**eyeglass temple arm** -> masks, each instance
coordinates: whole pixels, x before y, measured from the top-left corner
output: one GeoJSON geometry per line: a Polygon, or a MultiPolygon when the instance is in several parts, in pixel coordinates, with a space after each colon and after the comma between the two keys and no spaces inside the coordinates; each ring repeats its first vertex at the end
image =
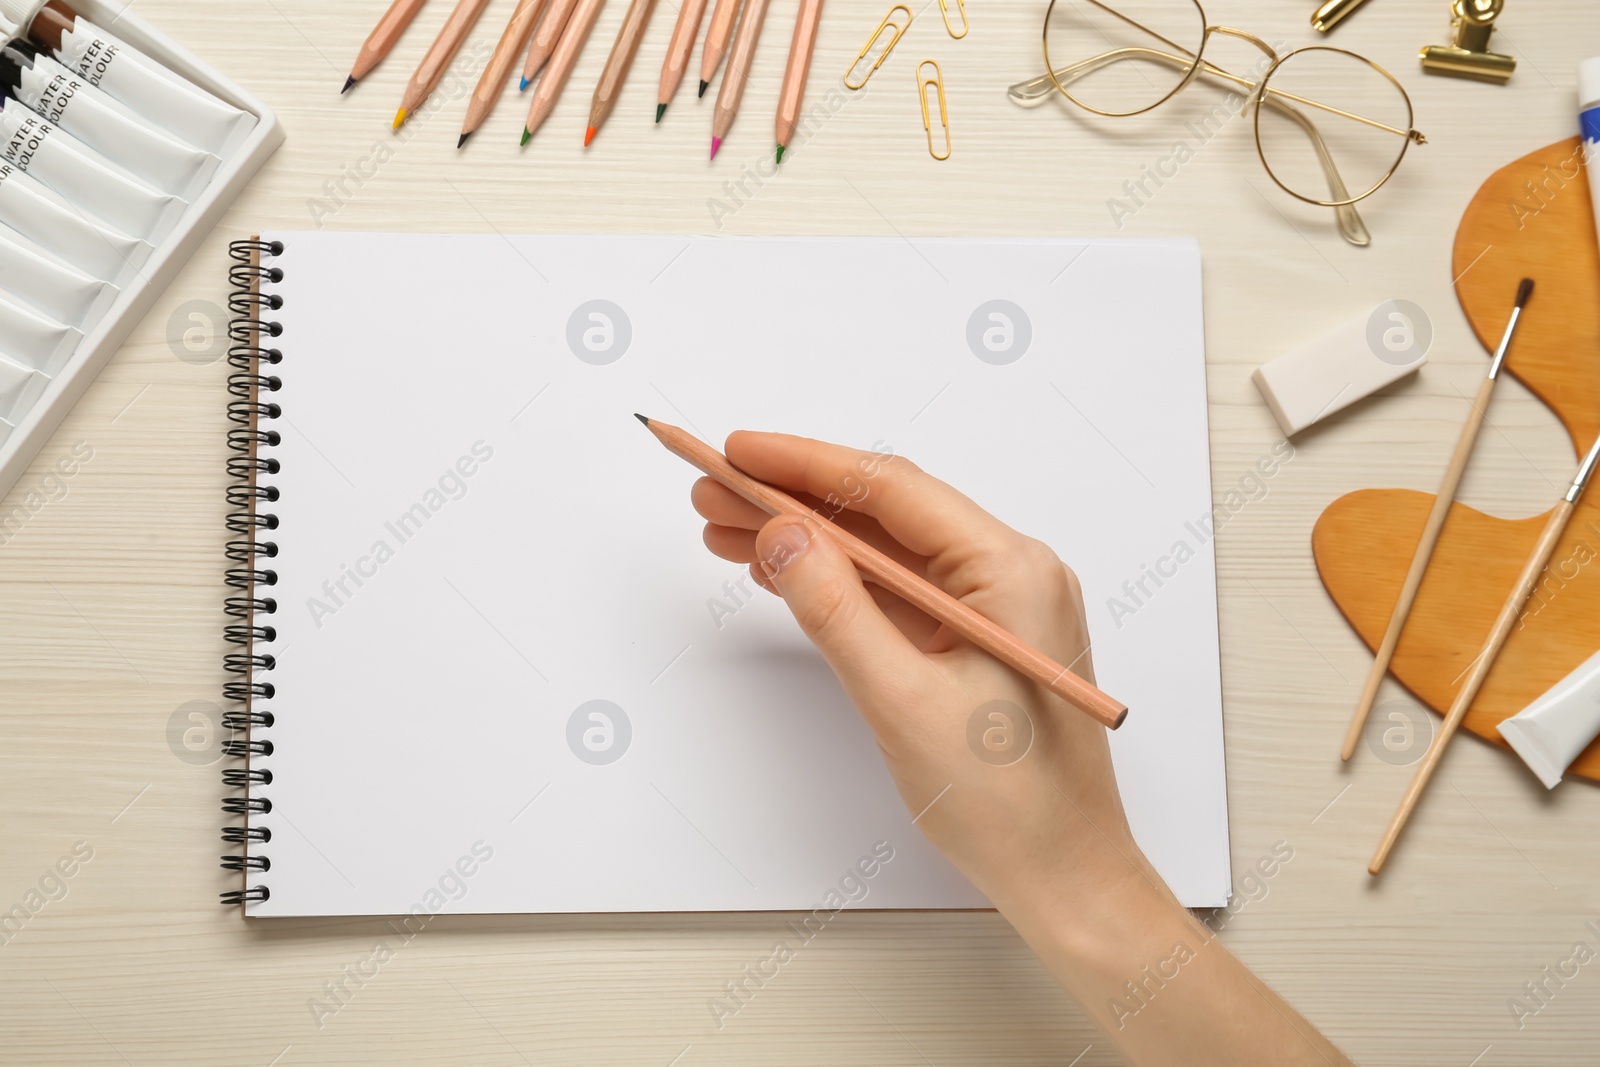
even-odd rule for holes
{"type": "MultiPolygon", "coordinates": [[[[1147,58],[1178,68],[1188,68],[1193,61],[1152,49],[1132,47],[1107,52],[1056,71],[1054,80],[1049,73],[1011,85],[1007,96],[1021,106],[1034,107],[1049,96],[1057,84],[1066,84],[1113,63],[1132,58],[1147,58]]],[[[1269,106],[1288,115],[1307,132],[1329,185],[1332,200],[1349,199],[1349,193],[1325,144],[1314,124],[1296,109],[1276,97],[1280,95],[1269,87],[1262,99],[1269,106]]],[[[1350,243],[1364,247],[1370,243],[1370,235],[1353,203],[1334,207],[1341,236],[1350,243]]],[[[1197,72],[1236,84],[1254,92],[1255,83],[1203,61],[1197,72]]]]}

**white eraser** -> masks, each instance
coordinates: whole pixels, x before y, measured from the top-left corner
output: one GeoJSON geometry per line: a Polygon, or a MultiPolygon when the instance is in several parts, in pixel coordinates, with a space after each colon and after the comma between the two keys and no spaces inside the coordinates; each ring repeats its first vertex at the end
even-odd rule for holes
{"type": "Polygon", "coordinates": [[[1252,376],[1285,435],[1292,435],[1420,368],[1431,343],[1431,321],[1414,301],[1390,299],[1321,337],[1260,366],[1252,376]]]}

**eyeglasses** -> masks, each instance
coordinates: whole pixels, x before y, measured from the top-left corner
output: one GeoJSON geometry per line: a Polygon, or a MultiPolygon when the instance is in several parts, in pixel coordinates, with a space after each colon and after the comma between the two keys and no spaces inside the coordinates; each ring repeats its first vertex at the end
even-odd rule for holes
{"type": "Polygon", "coordinates": [[[1317,44],[1280,53],[1260,37],[1231,27],[1209,24],[1198,0],[1124,0],[1120,10],[1097,0],[1051,0],[1046,12],[1042,42],[1047,73],[1011,86],[1008,96],[1021,106],[1035,106],[1056,91],[1088,112],[1120,118],[1147,112],[1172,99],[1200,75],[1240,89],[1197,121],[1185,121],[1186,136],[1162,162],[1172,164],[1172,173],[1235,116],[1251,111],[1258,155],[1269,176],[1283,191],[1304,202],[1334,208],[1341,236],[1354,245],[1367,246],[1371,237],[1353,205],[1381,187],[1398,168],[1410,144],[1427,142],[1414,127],[1410,97],[1386,69],[1356,53],[1317,44]],[[1265,54],[1249,78],[1231,73],[1203,59],[1203,50],[1214,34],[1248,41],[1265,54]]]}

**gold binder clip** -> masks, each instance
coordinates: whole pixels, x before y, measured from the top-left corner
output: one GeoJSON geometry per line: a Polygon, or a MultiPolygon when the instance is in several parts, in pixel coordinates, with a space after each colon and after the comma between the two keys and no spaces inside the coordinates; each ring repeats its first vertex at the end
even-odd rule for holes
{"type": "Polygon", "coordinates": [[[945,160],[949,158],[952,149],[945,93],[942,78],[942,70],[937,62],[931,59],[925,59],[918,64],[916,75],[923,120],[930,154],[935,160],[945,160]],[[926,88],[931,85],[937,90],[939,117],[944,133],[945,147],[942,155],[937,152],[931,130],[931,118],[926,88]],[[931,79],[923,75],[923,68],[930,65],[934,67],[935,74],[931,79]]]}
{"type": "Polygon", "coordinates": [[[957,33],[951,23],[949,5],[948,0],[939,0],[939,4],[946,29],[950,36],[955,39],[963,38],[969,30],[969,22],[965,13],[964,0],[955,0],[962,24],[961,32],[957,33]]]}
{"type": "Polygon", "coordinates": [[[1493,31],[1493,22],[1504,8],[1503,0],[1454,0],[1451,6],[1453,38],[1451,45],[1431,45],[1423,47],[1419,55],[1422,68],[1426,73],[1464,78],[1505,85],[1513,74],[1516,64],[1514,57],[1489,51],[1488,47],[1493,31]]]}
{"type": "Polygon", "coordinates": [[[904,4],[896,4],[891,7],[846,72],[843,82],[848,89],[855,90],[862,88],[882,63],[886,60],[910,25],[913,17],[911,10],[904,4]],[[852,83],[849,78],[856,68],[868,55],[878,42],[886,28],[894,31],[885,48],[860,81],[852,83]],[[904,12],[905,20],[903,24],[891,21],[896,11],[904,12]]]}

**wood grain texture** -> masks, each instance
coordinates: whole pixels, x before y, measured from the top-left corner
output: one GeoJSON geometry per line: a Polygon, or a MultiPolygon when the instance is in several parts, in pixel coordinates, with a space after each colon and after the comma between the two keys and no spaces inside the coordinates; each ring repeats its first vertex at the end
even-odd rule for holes
{"type": "MultiPolygon", "coordinates": [[[[1504,330],[1519,279],[1532,276],[1536,284],[1505,367],[1552,408],[1573,439],[1574,452],[1581,455],[1600,430],[1600,248],[1594,240],[1594,216],[1576,137],[1535,151],[1496,171],[1472,197],[1457,231],[1452,264],[1462,308],[1480,342],[1492,352],[1504,330]]],[[[1440,714],[1451,705],[1546,517],[1507,520],[1458,504],[1452,507],[1389,667],[1397,679],[1440,714]]],[[[1600,648],[1600,493],[1583,496],[1546,570],[1463,722],[1467,730],[1512,754],[1494,726],[1520,710],[1600,648]]],[[[1379,648],[1416,547],[1435,498],[1402,490],[1372,490],[1350,494],[1332,503],[1315,525],[1313,547],[1320,575],[1336,604],[1370,647],[1379,648]]],[[[1599,738],[1576,759],[1569,774],[1600,781],[1599,738]]]]}
{"type": "MultiPolygon", "coordinates": [[[[1371,655],[1323,590],[1311,556],[1311,527],[1331,499],[1368,485],[1434,491],[1487,358],[1453,296],[1450,238],[1473,191],[1505,161],[1572,134],[1575,66],[1600,42],[1600,10],[1589,4],[1512,4],[1499,24],[1523,60],[1506,88],[1420,76],[1415,49],[1448,33],[1443,2],[1370,4],[1324,41],[1374,57],[1405,83],[1428,141],[1361,210],[1374,239],[1367,250],[1344,245],[1328,212],[1280,196],[1258,163],[1246,119],[1231,118],[1204,144],[1185,131],[1226,98],[1197,86],[1152,115],[1097,124],[1054,104],[1029,112],[1006,103],[1004,86],[1040,71],[1039,5],[973,5],[969,37],[951,42],[931,5],[862,93],[844,93],[837,80],[888,7],[888,0],[827,0],[805,109],[824,108],[775,173],[761,173],[790,35],[765,33],[737,126],[714,166],[704,159],[712,103],[682,89],[658,126],[649,92],[671,31],[657,18],[603,139],[580,148],[589,97],[626,6],[609,4],[544,137],[517,151],[523,109],[506,100],[460,153],[454,145],[467,98],[514,4],[495,0],[423,111],[392,135],[393,106],[449,4],[413,24],[388,60],[342,98],[347,66],[389,0],[139,0],[133,10],[279,108],[290,138],[129,338],[0,508],[0,591],[0,910],[18,904],[78,839],[96,850],[56,898],[0,945],[0,1061],[27,1065],[177,1067],[397,1064],[796,1067],[1106,1067],[1117,1058],[996,915],[844,913],[719,1029],[706,1004],[771,948],[790,915],[439,918],[321,1023],[307,1004],[394,934],[381,919],[244,923],[215,896],[236,882],[218,867],[219,767],[181,759],[168,734],[191,701],[217,702],[222,680],[225,363],[205,347],[221,324],[227,241],[264,227],[426,231],[870,234],[904,238],[913,270],[919,234],[1198,237],[1202,247],[1231,836],[1238,907],[1214,920],[1223,941],[1365,1067],[1592,1065],[1600,976],[1591,964],[1519,1027],[1507,1001],[1567,957],[1600,913],[1600,796],[1584,786],[1546,791],[1510,757],[1458,738],[1386,875],[1374,885],[1363,866],[1411,771],[1367,756],[1341,766],[1335,754],[1371,655]],[[1284,444],[1249,377],[1255,366],[1394,296],[1421,303],[1436,328],[1426,368],[1284,444]],[[911,70],[925,54],[943,65],[958,151],[944,164],[928,159],[911,70]],[[1193,156],[1136,205],[1125,190],[1182,138],[1193,156]],[[1280,840],[1295,852],[1269,879],[1255,867],[1280,840]],[[69,478],[52,471],[80,442],[93,453],[69,478]]],[[[1461,493],[1462,506],[1513,517],[1546,511],[1573,468],[1572,442],[1551,409],[1513,380],[1502,382],[1461,493]]],[[[1211,18],[1290,45],[1320,43],[1306,23],[1312,3],[1206,0],[1211,18]]],[[[406,789],[389,768],[352,767],[352,789],[406,789]]],[[[1386,681],[1375,715],[1418,702],[1386,681]]],[[[473,710],[460,708],[447,728],[472,737],[473,710]]],[[[792,20],[798,0],[774,0],[773,20],[792,20]]],[[[1397,525],[1420,529],[1426,496],[1397,525]]],[[[1248,69],[1253,48],[1215,56],[1248,69]]],[[[1091,598],[1091,628],[1115,625],[1091,598]]],[[[1159,430],[1102,426],[1109,437],[1159,430]]]]}

